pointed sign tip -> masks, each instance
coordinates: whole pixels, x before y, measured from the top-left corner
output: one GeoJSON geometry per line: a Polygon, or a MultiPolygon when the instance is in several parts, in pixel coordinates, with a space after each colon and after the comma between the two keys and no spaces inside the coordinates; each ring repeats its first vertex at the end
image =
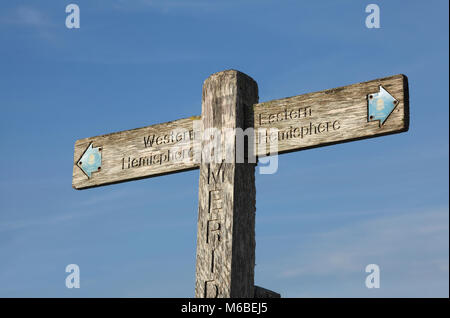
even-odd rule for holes
{"type": "Polygon", "coordinates": [[[88,178],[89,180],[92,176],[92,173],[100,171],[101,167],[102,155],[100,151],[101,147],[99,147],[94,148],[93,145],[92,141],[86,149],[81,158],[77,163],[77,165],[84,173],[88,178]]]}
{"type": "Polygon", "coordinates": [[[391,95],[382,85],[379,85],[379,92],[375,93],[368,94],[368,121],[379,121],[379,127],[381,127],[396,107],[399,101],[391,95]]]}

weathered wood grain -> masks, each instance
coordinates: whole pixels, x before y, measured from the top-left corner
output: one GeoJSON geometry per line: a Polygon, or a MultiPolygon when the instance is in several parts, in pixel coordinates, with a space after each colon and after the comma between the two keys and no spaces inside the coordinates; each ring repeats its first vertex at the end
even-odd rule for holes
{"type": "MultiPolygon", "coordinates": [[[[195,296],[200,298],[231,297],[254,297],[255,236],[255,188],[254,163],[246,163],[224,162],[225,153],[211,163],[204,159],[207,154],[202,153],[202,161],[200,166],[199,189],[199,204],[198,223],[195,296]]],[[[204,129],[215,127],[223,131],[227,128],[244,128],[246,114],[251,114],[251,108],[258,100],[258,91],[256,82],[244,74],[236,71],[230,70],[211,75],[205,82],[203,87],[202,108],[202,118],[204,129]]],[[[235,145],[235,133],[222,134],[221,147],[225,147],[225,144],[235,145]]]]}
{"type": "Polygon", "coordinates": [[[407,77],[402,74],[333,89],[265,102],[254,105],[255,149],[258,156],[263,156],[269,153],[271,144],[279,143],[274,149],[277,153],[283,153],[351,141],[407,131],[409,126],[409,102],[407,77]],[[381,84],[398,102],[394,110],[382,126],[377,122],[368,122],[368,95],[379,91],[381,84]],[[279,130],[270,135],[269,129],[275,129],[279,130]],[[268,140],[266,136],[273,137],[273,140],[268,140]]]}
{"type": "MultiPolygon", "coordinates": [[[[379,136],[407,131],[409,126],[409,101],[407,76],[396,75],[367,82],[256,104],[245,115],[245,128],[254,127],[255,136],[253,150],[258,158],[272,153],[283,153],[379,136]],[[378,92],[380,84],[399,102],[392,113],[381,127],[378,122],[367,121],[368,94],[378,92]],[[295,115],[286,116],[286,112],[295,115]],[[278,130],[271,134],[271,129],[278,130]],[[296,112],[298,117],[294,119],[296,112]]],[[[200,140],[201,127],[196,127],[200,120],[200,115],[188,118],[131,130],[78,140],[75,144],[73,174],[73,188],[81,189],[195,169],[199,167],[201,147],[200,140]],[[102,147],[102,163],[101,170],[93,173],[90,179],[77,165],[77,163],[91,142],[94,147],[102,147]],[[164,137],[179,131],[192,131],[195,138],[185,138],[181,141],[165,143],[164,137]],[[143,139],[150,136],[158,137],[161,144],[153,143],[150,147],[143,139]],[[142,163],[152,157],[153,164],[142,163]],[[177,154],[180,149],[182,161],[177,154]]]]}
{"type": "Polygon", "coordinates": [[[161,175],[198,168],[198,161],[193,160],[194,153],[198,153],[199,146],[197,139],[200,127],[195,127],[194,123],[199,121],[200,117],[194,117],[182,119],[156,125],[99,136],[77,140],[75,144],[73,174],[72,184],[75,189],[81,189],[142,178],[161,175]],[[77,164],[85,151],[92,142],[94,147],[102,147],[102,161],[101,170],[93,173],[90,179],[77,164]]]}
{"type": "Polygon", "coordinates": [[[146,127],[78,140],[75,144],[73,174],[73,188],[81,189],[200,168],[195,297],[281,297],[276,293],[254,285],[255,245],[255,163],[250,162],[236,163],[236,132],[229,132],[229,128],[255,129],[254,142],[250,151],[260,157],[275,153],[283,153],[407,131],[409,126],[409,107],[408,84],[406,76],[398,75],[343,87],[256,104],[258,100],[258,90],[256,82],[246,75],[237,71],[231,70],[211,75],[204,83],[202,101],[202,115],[146,127]],[[368,121],[368,95],[378,92],[381,84],[399,103],[383,125],[368,121]],[[220,140],[221,148],[232,152],[231,161],[225,161],[223,156],[216,163],[206,160],[206,149],[210,139],[202,140],[201,135],[209,128],[219,129],[222,133],[220,140]],[[77,163],[91,144],[101,148],[101,168],[88,177],[77,163]]]}

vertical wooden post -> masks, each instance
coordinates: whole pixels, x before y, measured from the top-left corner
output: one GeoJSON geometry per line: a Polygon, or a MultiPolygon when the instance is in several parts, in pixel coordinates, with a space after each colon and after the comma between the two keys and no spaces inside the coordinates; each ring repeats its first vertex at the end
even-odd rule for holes
{"type": "MultiPolygon", "coordinates": [[[[240,128],[245,129],[246,118],[253,118],[252,106],[258,102],[258,92],[257,83],[247,75],[234,70],[230,70],[213,74],[204,82],[202,98],[202,121],[204,131],[213,127],[221,131],[221,140],[220,144],[223,157],[217,162],[208,162],[203,152],[200,166],[198,223],[196,269],[196,281],[195,296],[200,298],[231,297],[255,297],[254,276],[255,254],[255,163],[236,163],[236,146],[235,131],[224,130],[231,128],[240,128]],[[225,144],[232,144],[232,160],[225,160],[225,144]]],[[[202,150],[207,143],[211,140],[202,140],[202,150]]]]}

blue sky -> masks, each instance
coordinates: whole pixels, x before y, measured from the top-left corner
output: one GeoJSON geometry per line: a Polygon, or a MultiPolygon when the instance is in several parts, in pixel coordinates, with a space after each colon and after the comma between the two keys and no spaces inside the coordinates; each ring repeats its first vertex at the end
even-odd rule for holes
{"type": "Polygon", "coordinates": [[[76,139],[154,124],[200,114],[202,82],[212,73],[231,68],[245,72],[258,82],[261,102],[403,73],[409,77],[411,117],[410,130],[406,133],[282,155],[276,175],[257,175],[256,254],[255,284],[277,291],[284,297],[449,297],[449,161],[448,88],[449,82],[448,1],[199,1],[127,0],[74,1],[81,9],[81,28],[69,30],[65,26],[67,1],[17,1],[0,3],[0,144],[3,163],[0,168],[0,297],[190,297],[194,296],[198,170],[82,191],[71,189],[74,143],[76,139]],[[365,6],[376,2],[381,8],[381,29],[365,28],[365,6]],[[80,265],[81,289],[65,288],[65,266],[72,263],[80,265]],[[381,270],[381,289],[365,288],[366,264],[377,263],[381,270]]]}

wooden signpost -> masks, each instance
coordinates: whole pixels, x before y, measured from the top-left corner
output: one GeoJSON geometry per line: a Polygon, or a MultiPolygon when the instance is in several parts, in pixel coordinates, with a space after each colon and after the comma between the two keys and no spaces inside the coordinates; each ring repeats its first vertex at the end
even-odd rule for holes
{"type": "Polygon", "coordinates": [[[230,70],[213,74],[204,82],[202,98],[202,115],[146,127],[78,140],[75,144],[73,175],[73,188],[82,189],[200,168],[196,276],[195,297],[280,297],[277,293],[254,285],[255,243],[255,169],[256,161],[251,159],[279,153],[284,153],[407,131],[409,126],[408,82],[405,75],[397,75],[362,83],[262,103],[258,103],[258,88],[255,81],[241,72],[230,70]],[[245,158],[239,158],[241,131],[247,136],[245,158]],[[218,148],[227,150],[219,153],[218,148]]]}

